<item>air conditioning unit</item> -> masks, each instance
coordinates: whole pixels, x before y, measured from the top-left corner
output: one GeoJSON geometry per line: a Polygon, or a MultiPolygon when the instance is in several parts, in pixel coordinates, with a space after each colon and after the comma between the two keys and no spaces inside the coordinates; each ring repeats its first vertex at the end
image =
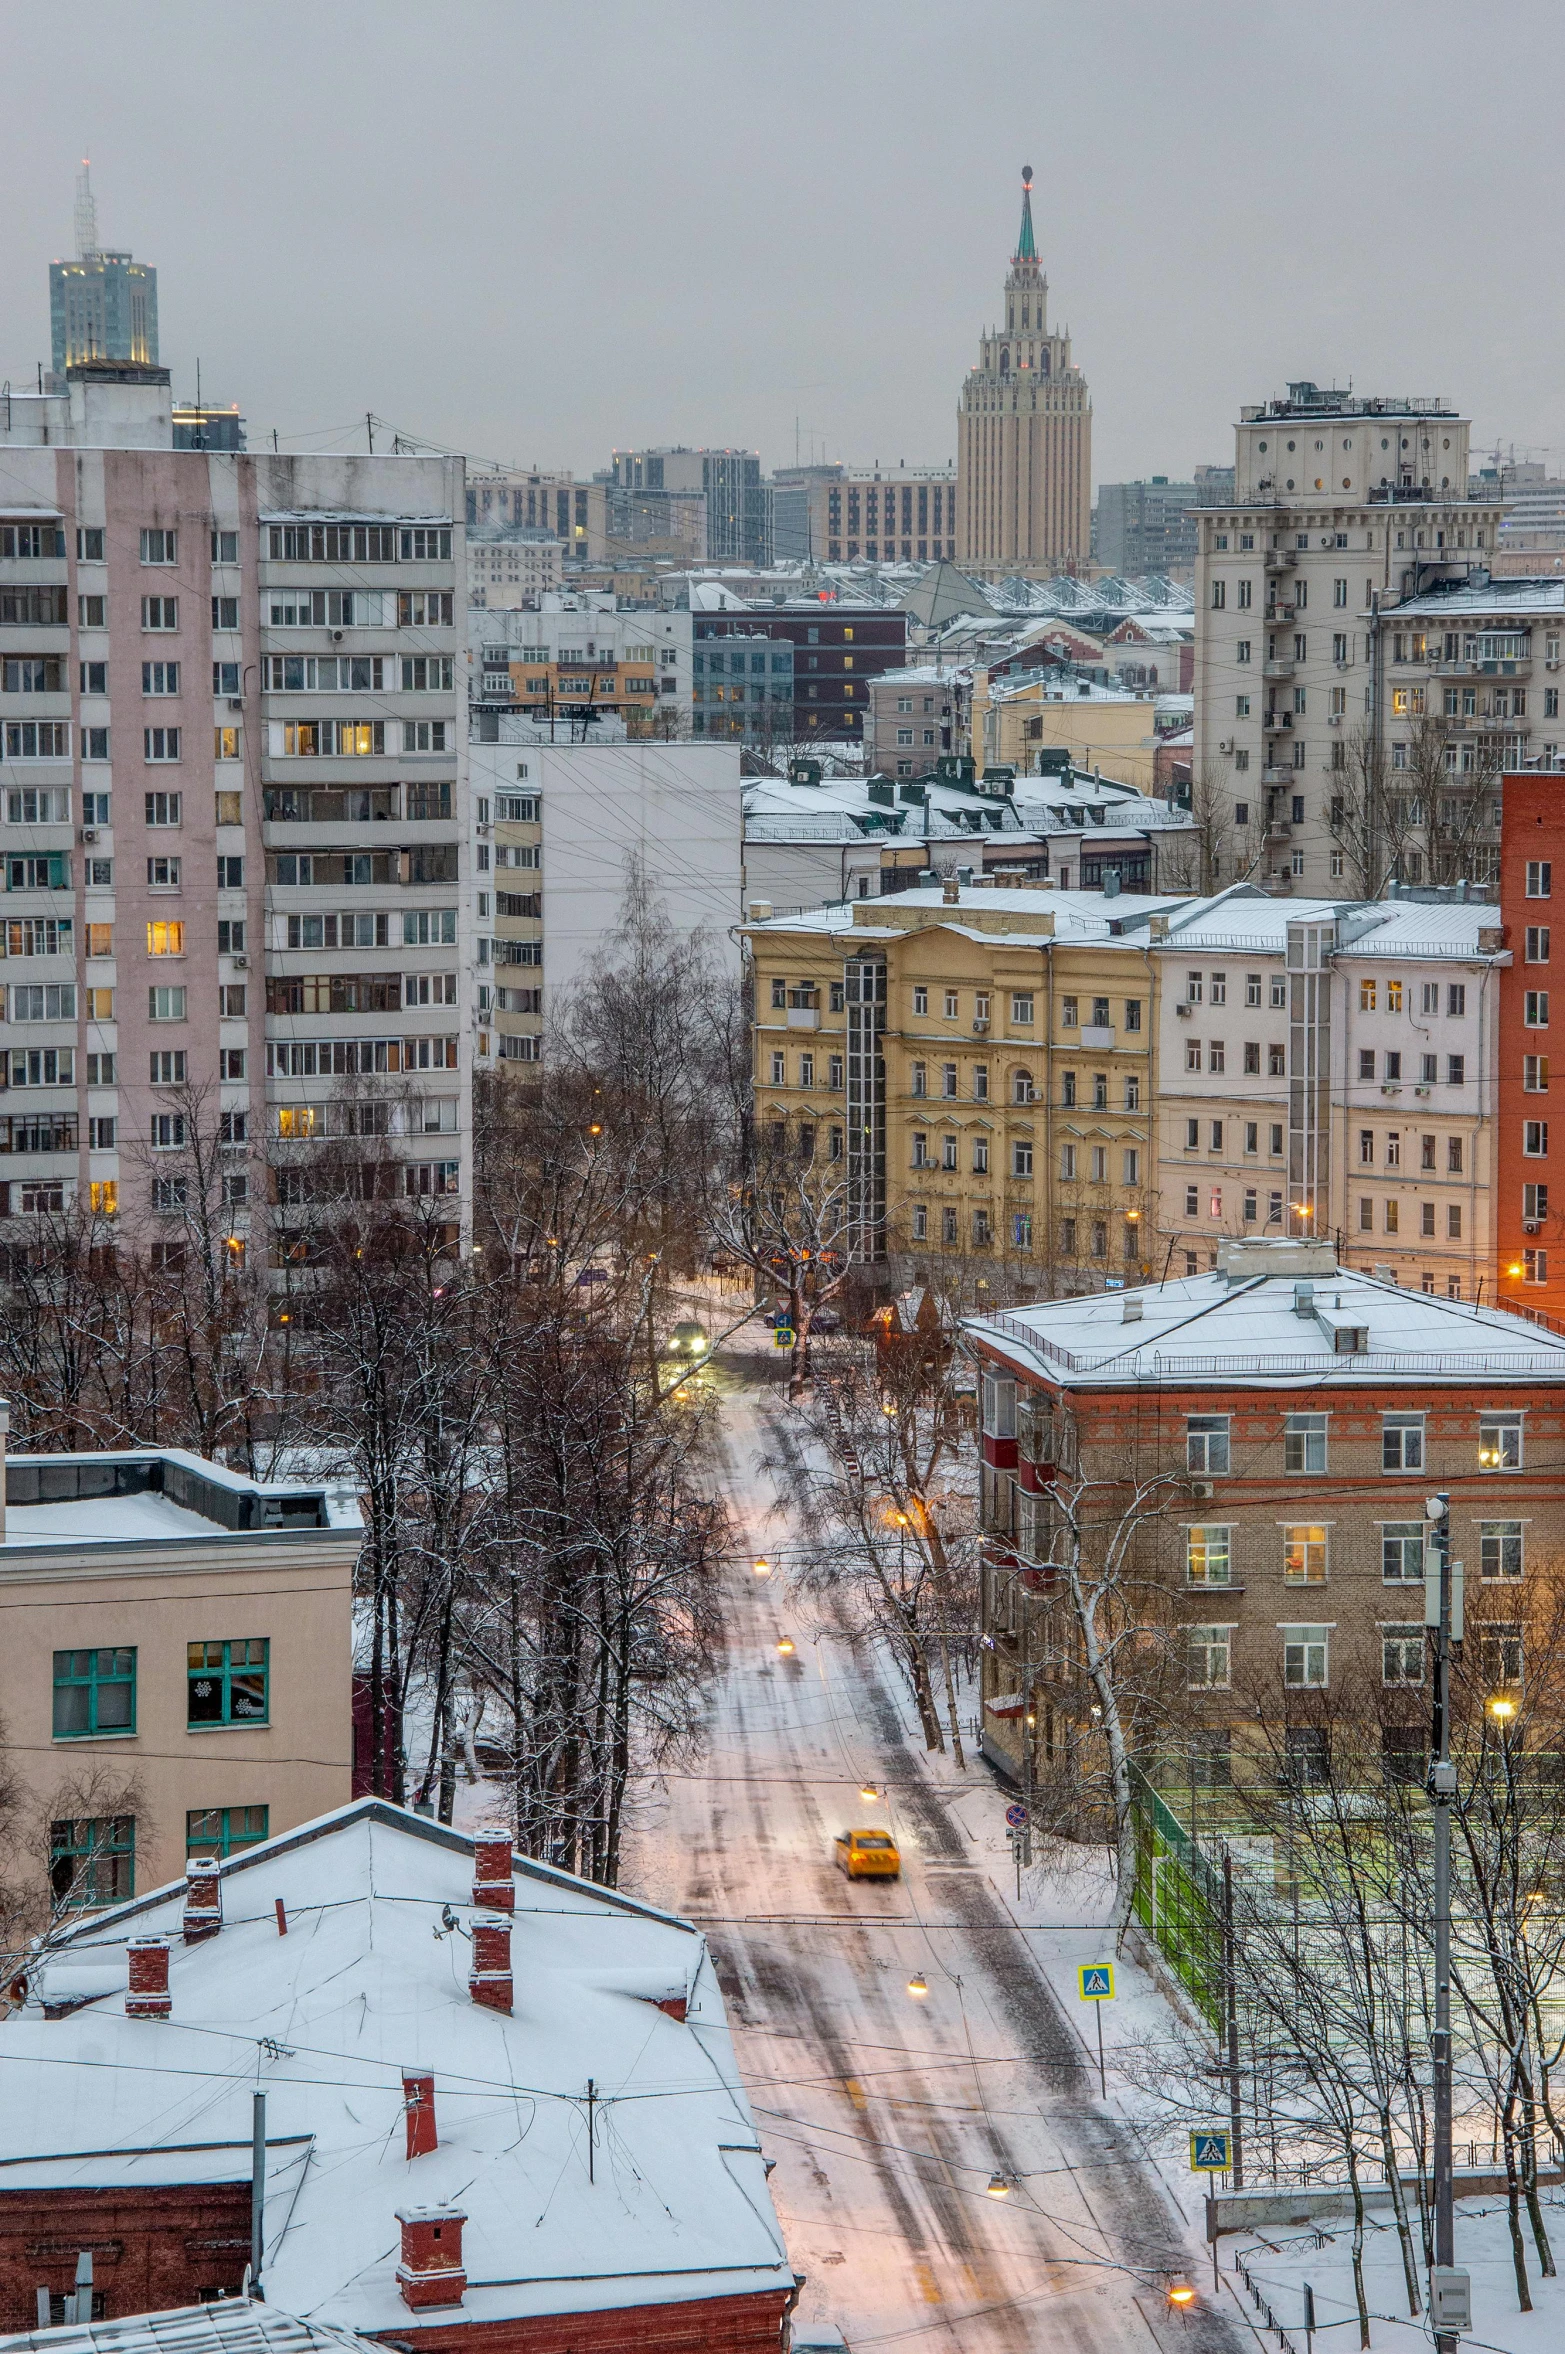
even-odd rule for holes
{"type": "Polygon", "coordinates": [[[1218,749],[1221,754],[1231,754],[1234,749],[1234,739],[1225,739],[1220,741],[1218,749]]]}
{"type": "Polygon", "coordinates": [[[1176,1001],[1175,1008],[1176,1015],[1182,1018],[1189,1018],[1192,1008],[1188,1002],[1182,1001],[1176,1001]]]}
{"type": "Polygon", "coordinates": [[[228,707],[231,711],[242,712],[244,707],[243,696],[233,696],[228,698],[228,707]]]}
{"type": "Polygon", "coordinates": [[[1197,1499],[1210,1499],[1214,1493],[1214,1483],[1209,1480],[1199,1479],[1191,1482],[1193,1496],[1197,1499]]]}
{"type": "Polygon", "coordinates": [[[1523,1220],[1523,1232],[1528,1235],[1536,1235],[1540,1230],[1541,1222],[1536,1220],[1523,1220]]]}
{"type": "Polygon", "coordinates": [[[1432,1091],[1429,1085],[1425,1084],[1415,1085],[1414,1092],[1416,1097],[1425,1098],[1429,1097],[1432,1091]]]}
{"type": "Polygon", "coordinates": [[[1384,1096],[1394,1096],[1400,1094],[1401,1088],[1399,1083],[1383,1083],[1381,1091],[1384,1096]]]}
{"type": "Polygon", "coordinates": [[[238,969],[247,969],[248,959],[244,953],[237,953],[232,955],[230,960],[233,966],[238,969]]]}
{"type": "Polygon", "coordinates": [[[974,1035],[986,1035],[990,1028],[990,1022],[988,1017],[976,1017],[973,1022],[972,1027],[974,1035]]]}
{"type": "Polygon", "coordinates": [[[95,844],[99,838],[97,828],[84,828],[79,830],[78,839],[83,844],[95,844]]]}

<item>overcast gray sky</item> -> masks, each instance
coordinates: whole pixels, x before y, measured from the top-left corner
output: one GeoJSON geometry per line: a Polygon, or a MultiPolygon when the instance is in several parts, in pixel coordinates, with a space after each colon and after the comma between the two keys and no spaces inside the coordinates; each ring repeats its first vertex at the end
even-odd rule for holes
{"type": "Polygon", "coordinates": [[[1029,160],[1054,317],[1068,324],[1094,399],[1094,474],[1107,480],[1231,459],[1235,408],[1302,375],[1382,392],[1443,392],[1473,415],[1477,444],[1513,441],[1565,472],[1565,318],[1557,285],[1565,188],[1549,127],[1565,54],[1562,0],[1514,0],[1502,11],[1443,1],[1118,0],[573,0],[567,5],[368,0],[77,0],[68,12],[0,0],[6,95],[0,162],[0,376],[26,382],[48,352],[47,262],[70,249],[74,170],[90,151],[104,239],[158,266],[163,354],[180,392],[239,400],[256,443],[275,427],[290,447],[342,446],[367,408],[412,433],[486,457],[594,469],[618,446],[675,440],[757,446],[769,466],[802,454],[931,462],[954,454],[956,393],[998,295],[1018,216],[1018,168],[1029,160]]]}

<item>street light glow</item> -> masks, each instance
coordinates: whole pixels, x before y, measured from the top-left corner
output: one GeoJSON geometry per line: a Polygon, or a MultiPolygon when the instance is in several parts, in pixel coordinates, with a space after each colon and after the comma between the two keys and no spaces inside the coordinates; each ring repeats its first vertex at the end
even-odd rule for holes
{"type": "Polygon", "coordinates": [[[927,1982],[921,1973],[917,1973],[907,1981],[907,1990],[909,1995],[917,1999],[921,1999],[927,1996],[928,1990],[927,1982]]]}
{"type": "Polygon", "coordinates": [[[757,1557],[753,1563],[753,1572],[758,1576],[768,1576],[771,1572],[771,1565],[765,1557],[757,1557]]]}
{"type": "Polygon", "coordinates": [[[1514,1700],[1501,1694],[1490,1698],[1487,1704],[1489,1714],[1503,1726],[1516,1716],[1517,1708],[1514,1700]]]}
{"type": "Polygon", "coordinates": [[[778,1639],[776,1647],[779,1653],[785,1656],[794,1654],[795,1646],[792,1640],[785,1636],[778,1639]]]}
{"type": "Polygon", "coordinates": [[[1189,2307],[1195,2301],[1195,2292],[1192,2287],[1185,2283],[1176,2283],[1170,2287],[1168,2294],[1170,2304],[1181,2309],[1189,2307]]]}
{"type": "Polygon", "coordinates": [[[1008,2196],[1012,2187],[1010,2179],[1000,2171],[996,2171],[991,2174],[987,2187],[987,2195],[996,2198],[1004,2198],[1008,2196]]]}

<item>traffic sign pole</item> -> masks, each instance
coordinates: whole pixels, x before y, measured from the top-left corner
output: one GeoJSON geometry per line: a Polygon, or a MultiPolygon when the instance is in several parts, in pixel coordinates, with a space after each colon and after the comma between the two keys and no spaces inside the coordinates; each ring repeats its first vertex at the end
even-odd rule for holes
{"type": "Polygon", "coordinates": [[[1101,2002],[1094,2005],[1096,2021],[1100,2084],[1100,2097],[1106,2099],[1106,2085],[1101,2002]]]}

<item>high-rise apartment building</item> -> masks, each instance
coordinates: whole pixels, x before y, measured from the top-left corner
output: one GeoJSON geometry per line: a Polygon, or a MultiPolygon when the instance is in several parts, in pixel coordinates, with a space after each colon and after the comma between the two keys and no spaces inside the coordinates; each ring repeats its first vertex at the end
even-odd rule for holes
{"type": "Polygon", "coordinates": [[[7,472],[0,504],[0,813],[3,829],[5,987],[0,994],[0,1177],[10,1213],[63,1208],[80,1196],[131,1221],[181,1219],[190,1120],[220,1124],[236,1243],[264,1144],[347,1133],[357,1095],[379,1095],[408,1194],[465,1192],[471,1066],[489,1043],[476,1024],[461,628],[467,590],[461,459],[209,452],[173,448],[167,370],[103,365],[69,371],[65,394],[13,398],[0,420],[7,472]]]}
{"type": "MultiPolygon", "coordinates": [[[[1498,499],[1468,497],[1470,425],[1439,399],[1372,398],[1300,381],[1279,398],[1240,412],[1233,498],[1199,515],[1193,769],[1232,828],[1240,861],[1277,889],[1374,894],[1384,877],[1384,843],[1371,843],[1373,872],[1356,852],[1386,822],[1411,834],[1428,829],[1430,720],[1445,721],[1444,683],[1428,662],[1435,595],[1485,573],[1503,509],[1498,499]],[[1396,633],[1416,605],[1419,631],[1406,687],[1395,683],[1396,633]],[[1438,713],[1428,701],[1431,675],[1442,696],[1438,713]]],[[[1464,631],[1453,608],[1451,637],[1434,641],[1454,687],[1481,658],[1476,629],[1464,631]]],[[[1466,727],[1459,694],[1445,742],[1434,747],[1437,776],[1463,776],[1462,743],[1475,744],[1483,730],[1466,727]]]]}
{"type": "Polygon", "coordinates": [[[77,181],[75,213],[76,259],[50,264],[52,367],[57,376],[69,366],[98,359],[156,365],[158,358],[157,277],[155,267],[135,262],[129,253],[101,248],[89,168],[85,160],[77,181]]]}
{"type": "Polygon", "coordinates": [[[1004,287],[1004,322],[982,338],[979,361],[966,378],[959,403],[957,481],[957,560],[967,569],[990,577],[1014,572],[1050,574],[1086,564],[1091,546],[1091,404],[1085,380],[1072,362],[1069,336],[1047,328],[1047,284],[1037,253],[1031,207],[1032,168],[1024,167],[1021,230],[1004,287]]]}
{"type": "Polygon", "coordinates": [[[1202,466],[1189,481],[1172,481],[1163,475],[1126,483],[1099,484],[1092,516],[1092,553],[1095,564],[1124,579],[1156,575],[1190,579],[1197,552],[1196,507],[1233,499],[1233,469],[1202,466]]]}
{"type": "Polygon", "coordinates": [[[601,561],[605,553],[607,540],[606,487],[601,483],[578,483],[570,472],[494,468],[468,474],[466,496],[466,521],[473,526],[513,526],[550,531],[559,540],[567,559],[601,561]]]}
{"type": "Polygon", "coordinates": [[[762,478],[759,454],[738,448],[698,449],[674,447],[614,452],[610,475],[610,497],[620,493],[620,511],[635,519],[633,506],[627,507],[626,494],[634,494],[643,502],[648,516],[666,515],[669,532],[688,542],[694,535],[684,505],[697,494],[705,501],[704,559],[716,563],[768,564],[772,561],[771,490],[762,478]]]}
{"type": "Polygon", "coordinates": [[[809,562],[932,562],[955,557],[956,477],[955,467],[855,466],[831,464],[779,469],[773,479],[773,546],[775,559],[809,562]]]}

